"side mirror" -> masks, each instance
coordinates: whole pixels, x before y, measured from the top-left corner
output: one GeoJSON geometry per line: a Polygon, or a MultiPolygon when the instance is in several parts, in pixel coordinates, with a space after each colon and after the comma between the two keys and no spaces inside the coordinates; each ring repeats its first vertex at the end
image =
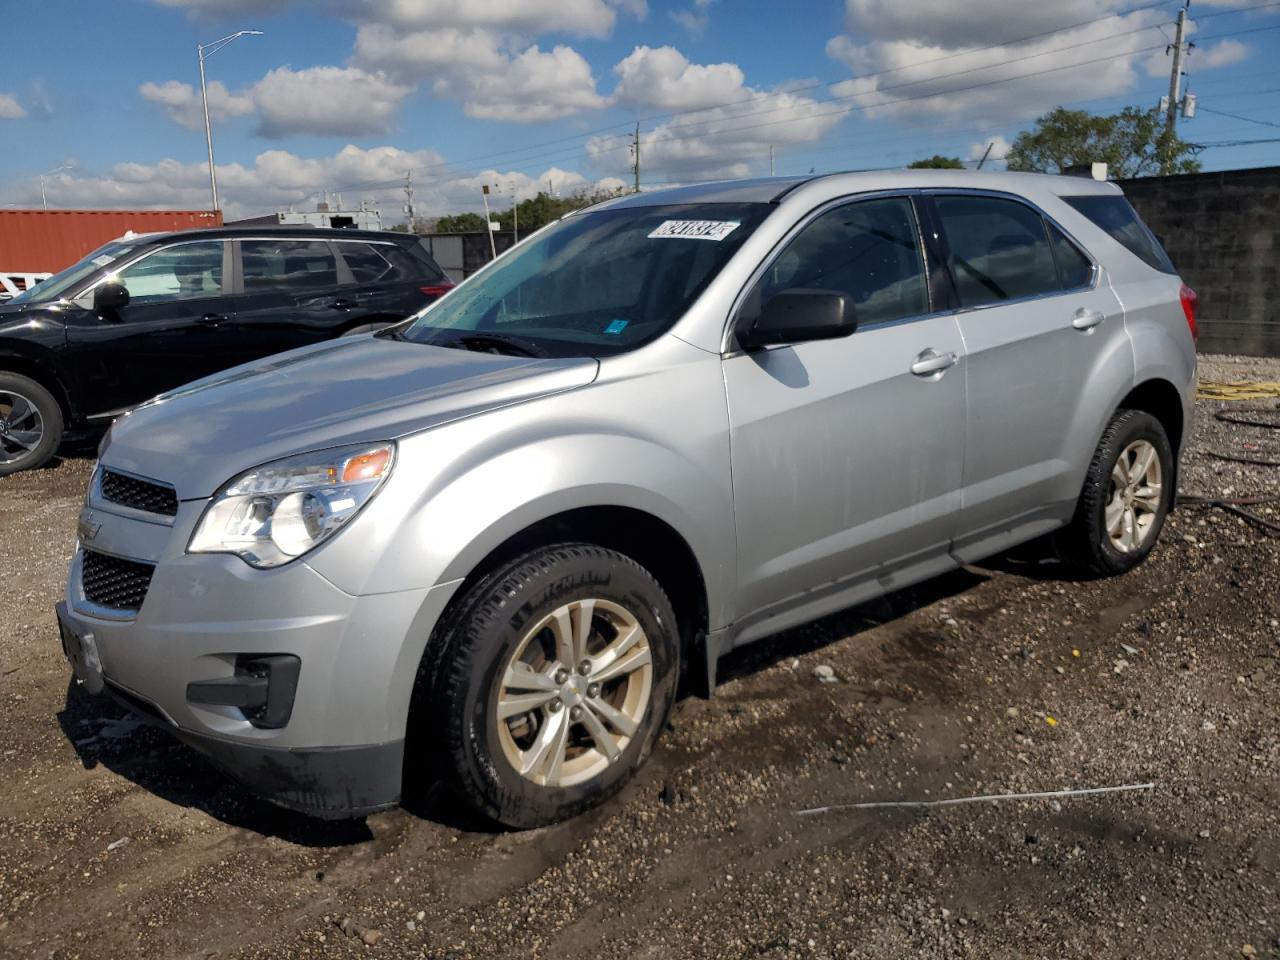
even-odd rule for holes
{"type": "Polygon", "coordinates": [[[844,294],[831,291],[807,289],[791,289],[778,294],[765,303],[760,314],[747,329],[739,333],[739,341],[744,349],[754,349],[768,345],[790,343],[846,337],[853,333],[857,326],[852,307],[844,294]]]}
{"type": "Polygon", "coordinates": [[[117,281],[106,281],[95,288],[93,302],[94,311],[100,314],[110,314],[126,306],[130,300],[130,293],[125,285],[117,281]]]}

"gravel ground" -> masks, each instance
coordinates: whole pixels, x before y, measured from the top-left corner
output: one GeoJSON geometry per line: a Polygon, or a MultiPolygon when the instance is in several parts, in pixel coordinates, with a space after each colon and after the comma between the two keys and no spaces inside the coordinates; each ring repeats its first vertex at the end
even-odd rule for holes
{"type": "MultiPolygon", "coordinates": [[[[0,481],[0,955],[15,957],[512,957],[729,958],[1280,957],[1280,540],[1219,509],[1182,509],[1170,518],[1162,544],[1144,567],[1118,580],[1073,582],[1057,564],[1003,557],[792,632],[734,656],[715,700],[683,700],[662,745],[631,787],[604,808],[568,824],[520,834],[487,831],[444,797],[349,824],[321,824],[256,802],[182,745],[69,687],[51,610],[60,590],[91,461],[70,458],[54,468],[0,481]],[[799,817],[797,808],[862,800],[922,799],[1150,782],[1149,792],[919,809],[844,810],[799,817]],[[831,667],[836,682],[818,680],[817,666],[831,667]]],[[[1280,490],[1280,470],[1215,460],[1206,450],[1253,453],[1280,448],[1280,437],[1212,420],[1215,403],[1202,403],[1183,479],[1184,493],[1242,496],[1280,490]]],[[[1202,362],[1203,378],[1280,381],[1280,362],[1214,357],[1202,362]]],[[[1280,522],[1280,505],[1250,508],[1280,522]]]]}

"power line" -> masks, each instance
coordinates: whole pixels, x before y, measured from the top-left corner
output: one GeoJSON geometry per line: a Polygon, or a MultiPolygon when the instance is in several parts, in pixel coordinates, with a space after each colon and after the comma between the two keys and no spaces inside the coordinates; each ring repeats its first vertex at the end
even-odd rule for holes
{"type": "Polygon", "coordinates": [[[1199,107],[1200,111],[1214,114],[1250,123],[1273,127],[1280,127],[1280,123],[1248,117],[1237,114],[1205,107],[1199,107]]]}

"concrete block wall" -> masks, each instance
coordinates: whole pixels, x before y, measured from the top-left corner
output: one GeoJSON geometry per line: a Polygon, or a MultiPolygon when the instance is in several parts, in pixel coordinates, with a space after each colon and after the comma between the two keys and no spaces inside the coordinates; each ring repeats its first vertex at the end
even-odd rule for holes
{"type": "Polygon", "coordinates": [[[1200,352],[1280,356],[1280,224],[1280,167],[1127,180],[1120,183],[1131,203],[1162,242],[1182,276],[1200,297],[1200,352]]]}

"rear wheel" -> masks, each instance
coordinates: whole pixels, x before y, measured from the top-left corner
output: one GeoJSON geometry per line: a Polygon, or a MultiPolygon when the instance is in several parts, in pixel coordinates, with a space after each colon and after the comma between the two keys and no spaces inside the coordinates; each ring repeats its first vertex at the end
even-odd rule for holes
{"type": "Polygon", "coordinates": [[[1071,524],[1061,534],[1058,540],[1065,556],[1090,573],[1102,576],[1120,574],[1140,564],[1155,546],[1174,495],[1174,457],[1165,430],[1157,419],[1144,411],[1121,410],[1112,418],[1096,450],[1071,524]]]}
{"type": "Polygon", "coordinates": [[[479,582],[461,601],[450,623],[443,625],[445,646],[436,673],[430,713],[443,742],[445,771],[454,789],[481,813],[507,826],[527,828],[564,820],[602,802],[621,788],[648,755],[669,714],[674,698],[679,661],[677,627],[669,601],[653,576],[625,555],[589,544],[564,544],[537,550],[479,582]]]}
{"type": "Polygon", "coordinates": [[[49,461],[56,452],[62,437],[63,423],[61,411],[55,398],[42,386],[29,378],[16,374],[0,372],[0,476],[38,467],[49,461]]]}

